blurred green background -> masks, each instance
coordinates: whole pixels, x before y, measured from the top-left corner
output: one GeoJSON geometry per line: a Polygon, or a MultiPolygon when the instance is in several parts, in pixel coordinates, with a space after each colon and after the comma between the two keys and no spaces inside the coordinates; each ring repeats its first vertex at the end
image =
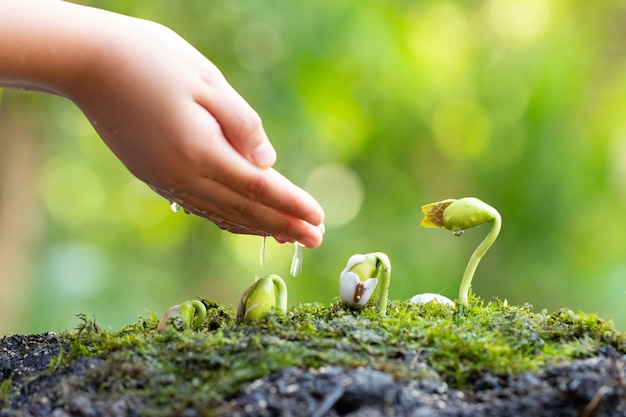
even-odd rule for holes
{"type": "Polygon", "coordinates": [[[260,115],[279,156],[276,168],[317,197],[327,212],[327,230],[323,245],[315,251],[305,250],[302,276],[288,276],[293,247],[268,241],[265,266],[259,267],[260,237],[229,235],[206,221],[170,211],[169,204],[129,174],[103,144],[74,105],[58,97],[4,90],[0,99],[0,228],[1,300],[0,334],[72,329],[79,313],[94,314],[100,326],[117,328],[147,314],[146,309],[160,316],[169,306],[197,296],[220,301],[235,309],[239,293],[261,272],[280,274],[288,282],[291,304],[299,302],[331,302],[338,294],[338,276],[351,254],[386,251],[393,264],[390,298],[407,299],[420,292],[438,292],[455,299],[467,259],[487,231],[486,227],[468,231],[460,239],[445,231],[420,228],[420,205],[446,198],[477,196],[498,209],[504,218],[501,236],[477,269],[473,290],[485,300],[494,297],[551,311],[563,307],[597,313],[626,331],[626,3],[619,1],[588,2],[571,0],[411,1],[171,0],[132,1],[106,0],[82,3],[159,22],[174,29],[215,63],[260,115]]]}

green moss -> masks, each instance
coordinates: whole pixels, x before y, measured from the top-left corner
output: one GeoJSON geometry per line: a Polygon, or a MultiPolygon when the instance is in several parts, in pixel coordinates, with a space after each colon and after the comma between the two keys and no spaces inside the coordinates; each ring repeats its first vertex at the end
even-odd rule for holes
{"type": "Polygon", "coordinates": [[[13,378],[9,377],[0,382],[0,409],[4,408],[10,404],[11,396],[13,389],[12,379],[13,378]]]}
{"type": "Polygon", "coordinates": [[[626,354],[626,335],[615,331],[611,322],[603,320],[592,314],[577,313],[567,310],[533,313],[531,306],[515,307],[499,301],[485,303],[473,298],[470,307],[456,311],[438,304],[419,306],[397,301],[389,302],[387,316],[380,317],[374,306],[355,311],[345,308],[337,301],[330,305],[314,304],[298,305],[284,313],[274,312],[259,321],[238,323],[234,314],[215,303],[207,302],[207,318],[200,330],[156,332],[157,317],[143,319],[116,332],[103,331],[88,316],[81,316],[82,323],[76,331],[63,334],[71,343],[71,351],[54,363],[57,368],[74,359],[88,356],[102,359],[101,365],[89,371],[84,380],[74,381],[76,387],[87,386],[99,393],[115,397],[132,393],[141,399],[154,414],[174,414],[189,406],[197,410],[210,410],[235,394],[243,384],[290,366],[305,368],[332,365],[347,367],[367,366],[387,372],[400,379],[441,379],[454,387],[469,391],[474,379],[485,372],[507,376],[526,371],[539,371],[546,366],[595,355],[600,347],[609,346],[626,354]]]}

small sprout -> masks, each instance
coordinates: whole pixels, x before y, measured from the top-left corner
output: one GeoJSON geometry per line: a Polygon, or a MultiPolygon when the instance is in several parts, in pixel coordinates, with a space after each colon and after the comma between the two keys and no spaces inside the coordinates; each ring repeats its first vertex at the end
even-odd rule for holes
{"type": "Polygon", "coordinates": [[[468,197],[456,200],[449,199],[423,206],[422,211],[425,216],[421,224],[422,227],[437,227],[451,230],[457,236],[467,229],[479,226],[486,223],[493,222],[492,229],[472,254],[465,270],[459,291],[459,303],[468,307],[469,291],[474,273],[481,259],[496,239],[501,229],[501,217],[497,210],[477,198],[468,197]]]}
{"type": "Polygon", "coordinates": [[[280,311],[285,312],[287,308],[287,288],[285,283],[281,277],[275,274],[269,276],[260,278],[251,286],[244,290],[240,298],[237,315],[238,321],[261,319],[274,308],[278,308],[280,311]]]}
{"type": "Polygon", "coordinates": [[[200,327],[206,318],[206,307],[200,300],[190,300],[172,307],[164,314],[157,327],[158,331],[163,332],[172,326],[178,330],[181,330],[186,327],[196,329],[200,327]]]}
{"type": "Polygon", "coordinates": [[[448,298],[440,294],[430,293],[425,293],[416,295],[410,299],[410,303],[418,305],[424,305],[433,302],[453,307],[455,306],[454,302],[448,298]]]}
{"type": "Polygon", "coordinates": [[[356,254],[349,259],[346,267],[340,275],[340,297],[343,302],[351,307],[362,308],[369,300],[375,289],[378,282],[378,278],[364,278],[370,274],[363,274],[364,265],[370,264],[369,268],[373,274],[375,267],[375,259],[371,258],[367,260],[367,255],[356,254]],[[358,270],[362,274],[357,274],[358,270]],[[373,263],[373,267],[370,265],[373,263]]]}
{"type": "Polygon", "coordinates": [[[362,308],[370,299],[380,279],[381,283],[379,290],[378,307],[381,315],[386,315],[387,304],[391,270],[391,266],[390,261],[387,255],[381,252],[366,254],[357,254],[352,256],[348,261],[346,268],[341,272],[339,290],[341,299],[346,305],[356,308],[362,308]]]}

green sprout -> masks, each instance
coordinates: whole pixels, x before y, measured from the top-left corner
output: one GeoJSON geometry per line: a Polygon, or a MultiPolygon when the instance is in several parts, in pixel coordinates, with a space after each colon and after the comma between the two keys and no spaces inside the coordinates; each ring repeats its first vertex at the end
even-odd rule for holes
{"type": "Polygon", "coordinates": [[[200,300],[190,300],[172,307],[164,314],[157,327],[158,331],[163,332],[172,326],[181,331],[184,327],[198,329],[204,321],[206,317],[206,306],[200,300]]]}
{"type": "Polygon", "coordinates": [[[436,227],[443,228],[453,231],[455,235],[460,236],[464,230],[482,225],[493,221],[492,227],[488,234],[472,254],[465,270],[459,291],[459,300],[460,304],[467,307],[470,287],[476,269],[480,261],[496,239],[501,229],[501,217],[497,210],[477,198],[471,197],[457,199],[449,199],[434,203],[428,204],[422,207],[424,218],[421,224],[422,227],[436,227]]]}
{"type": "Polygon", "coordinates": [[[428,304],[432,302],[442,304],[447,306],[454,307],[455,305],[453,301],[446,297],[440,294],[432,293],[421,293],[423,294],[418,294],[412,297],[409,302],[413,304],[420,305],[424,305],[428,304]]]}
{"type": "Polygon", "coordinates": [[[356,308],[361,308],[367,304],[375,289],[378,283],[379,279],[382,281],[379,289],[378,306],[381,315],[386,315],[389,287],[390,283],[391,267],[390,261],[387,255],[381,252],[353,255],[348,261],[346,268],[340,273],[340,284],[339,289],[341,299],[346,305],[356,308]]]}
{"type": "Polygon", "coordinates": [[[254,284],[244,290],[240,298],[237,316],[239,321],[260,319],[268,313],[274,308],[278,308],[280,311],[285,312],[287,308],[287,286],[281,277],[275,274],[273,274],[265,277],[258,278],[254,284]]]}

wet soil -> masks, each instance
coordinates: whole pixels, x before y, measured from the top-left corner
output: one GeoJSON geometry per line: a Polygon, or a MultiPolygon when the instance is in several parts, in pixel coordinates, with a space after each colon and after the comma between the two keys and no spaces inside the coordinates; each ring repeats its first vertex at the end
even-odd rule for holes
{"type": "MultiPolygon", "coordinates": [[[[594,357],[569,362],[561,366],[549,367],[540,373],[523,373],[512,376],[499,376],[485,373],[472,382],[472,389],[466,392],[450,388],[445,383],[428,380],[399,380],[382,371],[363,367],[348,369],[332,366],[309,369],[289,367],[247,384],[232,398],[209,410],[183,408],[181,415],[190,417],[206,415],[225,416],[364,416],[579,416],[583,417],[626,416],[626,356],[609,347],[602,347],[594,357]]],[[[66,365],[53,365],[61,351],[69,349],[69,342],[52,333],[37,335],[19,335],[0,338],[0,417],[55,416],[140,416],[146,413],[145,401],[130,391],[126,394],[95,382],[94,378],[105,359],[90,357],[76,358],[66,365]]],[[[125,381],[124,386],[141,386],[145,381],[125,381]]]]}

